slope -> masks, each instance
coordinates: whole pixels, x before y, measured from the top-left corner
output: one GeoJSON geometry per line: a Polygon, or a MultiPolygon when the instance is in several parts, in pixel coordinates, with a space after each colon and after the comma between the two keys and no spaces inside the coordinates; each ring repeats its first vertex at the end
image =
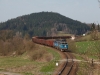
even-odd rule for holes
{"type": "Polygon", "coordinates": [[[89,26],[88,26],[84,23],[82,23],[78,21],[71,19],[62,15],[58,13],[50,12],[41,12],[37,13],[34,13],[27,15],[20,16],[16,18],[12,19],[2,23],[0,23],[0,30],[12,30],[16,33],[18,33],[24,36],[25,34],[29,34],[31,37],[34,36],[51,36],[56,35],[58,31],[62,31],[67,33],[76,34],[82,34],[86,32],[86,31],[90,29],[89,26]]]}

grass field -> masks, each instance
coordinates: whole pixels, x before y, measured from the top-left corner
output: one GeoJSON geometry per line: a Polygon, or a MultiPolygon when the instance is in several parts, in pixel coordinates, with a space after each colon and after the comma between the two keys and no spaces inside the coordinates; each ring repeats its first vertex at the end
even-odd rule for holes
{"type": "Polygon", "coordinates": [[[76,42],[76,47],[77,45],[78,51],[79,53],[83,53],[87,51],[90,46],[94,47],[92,46],[94,46],[94,41],[84,41],[82,42],[76,42]]]}
{"type": "Polygon", "coordinates": [[[98,58],[96,56],[98,49],[96,45],[100,45],[96,43],[98,42],[94,41],[83,41],[81,42],[76,42],[77,52],[77,53],[82,54],[87,54],[89,57],[94,58],[98,58]]]}
{"type": "Polygon", "coordinates": [[[28,58],[27,53],[24,54],[20,56],[11,57],[11,56],[6,57],[0,56],[0,71],[8,71],[17,73],[21,73],[23,75],[38,75],[39,74],[44,75],[44,73],[47,73],[45,75],[51,75],[49,73],[54,71],[55,67],[56,69],[55,62],[56,60],[60,60],[60,56],[56,51],[52,50],[53,49],[45,46],[41,46],[40,44],[41,49],[44,50],[45,50],[53,56],[52,60],[48,62],[46,61],[40,61],[42,60],[34,61],[33,59],[33,61],[29,59],[28,58]]]}
{"type": "Polygon", "coordinates": [[[100,69],[99,64],[95,63],[96,62],[100,61],[100,42],[98,38],[98,40],[94,40],[92,36],[91,38],[91,34],[85,36],[78,38],[80,39],[76,39],[77,43],[76,41],[76,45],[77,49],[76,54],[73,54],[77,57],[75,58],[82,61],[78,62],[78,66],[79,70],[77,71],[77,75],[88,75],[89,73],[95,75],[99,75],[100,74],[98,70],[100,69]],[[93,62],[92,60],[93,58],[93,62]]]}
{"type": "Polygon", "coordinates": [[[78,62],[79,71],[78,69],[77,74],[78,75],[88,75],[88,74],[93,72],[94,74],[92,75],[99,75],[100,73],[98,71],[100,68],[98,64],[94,64],[94,66],[92,66],[92,60],[91,59],[98,61],[98,57],[99,59],[98,54],[100,55],[100,53],[96,52],[99,50],[100,50],[100,42],[98,41],[82,41],[80,42],[76,42],[77,49],[77,53],[79,54],[75,54],[76,58],[77,59],[82,61],[80,62],[78,62]],[[88,61],[89,62],[84,62],[84,61],[88,61]]]}
{"type": "Polygon", "coordinates": [[[68,34],[62,31],[58,31],[57,36],[72,36],[72,34],[68,34]]]}

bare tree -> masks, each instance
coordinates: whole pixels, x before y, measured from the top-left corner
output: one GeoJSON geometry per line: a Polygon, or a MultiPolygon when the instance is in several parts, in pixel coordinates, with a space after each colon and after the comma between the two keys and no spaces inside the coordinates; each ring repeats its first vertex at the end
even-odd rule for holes
{"type": "Polygon", "coordinates": [[[95,30],[91,32],[91,36],[92,40],[98,40],[99,39],[99,35],[98,30],[95,30]]]}

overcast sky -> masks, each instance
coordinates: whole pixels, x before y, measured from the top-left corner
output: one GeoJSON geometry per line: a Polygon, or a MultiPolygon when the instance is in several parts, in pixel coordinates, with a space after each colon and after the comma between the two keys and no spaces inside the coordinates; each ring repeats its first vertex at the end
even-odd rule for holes
{"type": "Polygon", "coordinates": [[[94,23],[92,22],[99,23],[100,25],[100,11],[99,4],[98,0],[0,0],[0,22],[3,22],[9,20],[7,19],[15,18],[19,16],[25,15],[38,12],[46,11],[50,12],[49,11],[60,13],[60,14],[73,19],[76,20],[87,23],[94,23]]]}

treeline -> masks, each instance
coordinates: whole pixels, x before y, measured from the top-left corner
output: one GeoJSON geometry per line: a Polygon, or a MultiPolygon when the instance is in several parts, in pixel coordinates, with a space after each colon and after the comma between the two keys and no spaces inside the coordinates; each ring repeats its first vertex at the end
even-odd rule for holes
{"type": "Polygon", "coordinates": [[[29,34],[31,36],[29,37],[36,36],[49,36],[53,34],[53,33],[56,34],[58,30],[59,31],[63,31],[67,33],[78,34],[82,34],[89,30],[90,29],[89,26],[88,26],[84,23],[82,23],[78,21],[74,20],[64,16],[57,13],[51,12],[40,12],[38,13],[34,13],[27,15],[21,16],[14,19],[9,20],[5,22],[0,23],[0,30],[14,30],[12,31],[16,33],[17,32],[18,32],[24,36],[25,34],[29,34]]]}

